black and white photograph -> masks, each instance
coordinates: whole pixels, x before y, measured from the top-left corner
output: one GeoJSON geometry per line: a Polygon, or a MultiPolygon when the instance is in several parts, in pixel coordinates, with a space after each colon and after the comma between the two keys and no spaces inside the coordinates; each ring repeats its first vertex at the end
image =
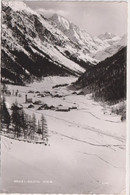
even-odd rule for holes
{"type": "Polygon", "coordinates": [[[126,115],[127,109],[127,73],[128,19],[128,1],[40,1],[2,0],[1,5],[1,119],[1,159],[0,192],[9,194],[13,193],[26,194],[104,194],[126,195],[126,168],[127,119],[126,115]]]}

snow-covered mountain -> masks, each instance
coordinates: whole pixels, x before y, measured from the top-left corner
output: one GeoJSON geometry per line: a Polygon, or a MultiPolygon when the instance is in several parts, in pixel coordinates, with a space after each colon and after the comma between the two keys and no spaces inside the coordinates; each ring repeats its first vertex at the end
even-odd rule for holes
{"type": "MultiPolygon", "coordinates": [[[[95,37],[89,34],[86,30],[82,30],[77,26],[62,16],[61,16],[57,14],[53,14],[53,15],[49,17],[48,15],[47,18],[45,13],[44,15],[44,10],[40,9],[39,8],[38,13],[44,17],[46,17],[50,24],[64,33],[69,39],[69,40],[75,44],[77,48],[76,53],[71,50],[71,52],[69,47],[67,53],[68,55],[73,57],[78,56],[78,59],[91,62],[93,64],[97,64],[98,62],[103,60],[113,55],[123,47],[126,46],[126,41],[122,42],[123,37],[118,36],[107,32],[104,34],[102,34],[97,37],[95,37]]],[[[65,53],[67,52],[63,49],[62,51],[65,53]]]]}
{"type": "Polygon", "coordinates": [[[96,57],[97,52],[103,51],[107,48],[109,48],[112,44],[105,40],[102,40],[98,37],[94,37],[84,30],[80,30],[77,26],[63,17],[55,14],[47,18],[42,10],[34,11],[27,7],[25,3],[21,2],[9,1],[3,1],[2,4],[2,78],[14,83],[23,83],[23,80],[29,80],[35,77],[40,77],[48,75],[66,75],[72,74],[77,76],[81,74],[91,65],[95,65],[101,60],[96,57]]]}
{"type": "MultiPolygon", "coordinates": [[[[106,37],[107,38],[103,40],[107,42],[111,45],[108,47],[106,47],[106,48],[96,52],[90,56],[100,61],[104,60],[109,57],[110,57],[116,53],[121,49],[126,46],[127,46],[127,35],[122,36],[122,37],[111,35],[111,36],[108,37],[110,38],[106,37]]],[[[102,37],[103,39],[103,36],[102,37]]]]}
{"type": "Polygon", "coordinates": [[[101,34],[97,37],[100,38],[102,40],[108,40],[116,38],[120,39],[120,37],[108,32],[105,32],[107,33],[101,34]]]}
{"type": "MultiPolygon", "coordinates": [[[[16,83],[21,83],[25,80],[29,80],[32,75],[36,77],[46,76],[47,74],[54,75],[59,75],[69,74],[78,75],[86,71],[81,66],[65,56],[59,49],[60,48],[62,49],[69,40],[62,32],[57,29],[53,28],[45,19],[38,14],[27,7],[24,3],[15,2],[8,1],[10,2],[3,2],[2,9],[2,76],[4,79],[7,77],[9,81],[16,83]]],[[[69,43],[67,46],[69,47],[69,43]]]]}
{"type": "Polygon", "coordinates": [[[82,53],[83,51],[85,55],[89,54],[101,49],[105,48],[110,45],[106,43],[104,45],[104,41],[103,41],[97,38],[99,37],[94,37],[87,32],[88,31],[82,30],[77,26],[63,17],[56,14],[53,15],[53,16],[49,18],[49,20],[52,25],[60,30],[68,37],[70,41],[75,43],[76,45],[77,43],[77,47],[82,48],[82,53]]]}

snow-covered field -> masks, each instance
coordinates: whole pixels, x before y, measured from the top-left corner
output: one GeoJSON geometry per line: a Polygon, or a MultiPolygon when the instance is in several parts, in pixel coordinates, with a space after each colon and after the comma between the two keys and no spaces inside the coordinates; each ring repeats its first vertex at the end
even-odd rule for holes
{"type": "Polygon", "coordinates": [[[120,117],[110,113],[108,106],[97,103],[92,100],[90,95],[88,96],[72,94],[72,91],[68,90],[67,87],[51,88],[58,84],[72,83],[76,78],[74,77],[47,77],[41,83],[36,82],[26,87],[13,86],[9,85],[8,89],[12,91],[18,89],[22,96],[23,97],[7,97],[6,99],[9,105],[16,100],[23,105],[26,113],[35,113],[38,120],[43,112],[46,119],[49,133],[49,144],[47,145],[28,143],[7,138],[2,136],[1,142],[2,148],[2,192],[17,193],[77,193],[114,194],[120,194],[125,191],[125,179],[126,171],[125,164],[126,152],[125,148],[126,140],[126,122],[121,122],[120,117]],[[28,104],[25,104],[25,94],[30,90],[38,91],[42,92],[46,90],[50,91],[53,94],[63,94],[62,98],[48,96],[46,97],[37,97],[37,94],[28,94],[32,97],[50,105],[58,106],[60,104],[71,107],[76,105],[77,109],[66,112],[59,112],[52,110],[37,110],[38,106],[30,109],[27,108],[28,104]]]}

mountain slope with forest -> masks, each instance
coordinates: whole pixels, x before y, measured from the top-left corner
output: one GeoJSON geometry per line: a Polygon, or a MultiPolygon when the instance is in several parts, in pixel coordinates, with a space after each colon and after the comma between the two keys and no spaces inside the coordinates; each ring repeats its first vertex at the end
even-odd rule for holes
{"type": "Polygon", "coordinates": [[[83,89],[84,93],[92,93],[92,96],[97,100],[107,101],[113,103],[115,103],[126,98],[126,55],[127,51],[125,46],[124,48],[117,52],[116,54],[109,58],[97,64],[96,67],[92,68],[94,67],[91,68],[82,75],[75,84],[76,88],[81,89],[83,89]]]}

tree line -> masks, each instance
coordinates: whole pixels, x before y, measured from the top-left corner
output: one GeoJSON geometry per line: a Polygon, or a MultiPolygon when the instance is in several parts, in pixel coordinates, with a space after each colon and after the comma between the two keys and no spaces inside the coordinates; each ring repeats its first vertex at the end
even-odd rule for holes
{"type": "Polygon", "coordinates": [[[1,114],[2,130],[4,130],[8,133],[12,133],[13,132],[15,138],[23,136],[24,139],[28,139],[35,140],[36,137],[40,136],[42,140],[43,140],[47,139],[48,135],[47,124],[43,114],[41,116],[40,120],[37,121],[34,112],[32,115],[26,114],[23,108],[19,108],[18,103],[16,102],[12,104],[11,109],[11,114],[10,114],[6,105],[6,102],[4,97],[3,96],[1,107],[1,114]]]}

